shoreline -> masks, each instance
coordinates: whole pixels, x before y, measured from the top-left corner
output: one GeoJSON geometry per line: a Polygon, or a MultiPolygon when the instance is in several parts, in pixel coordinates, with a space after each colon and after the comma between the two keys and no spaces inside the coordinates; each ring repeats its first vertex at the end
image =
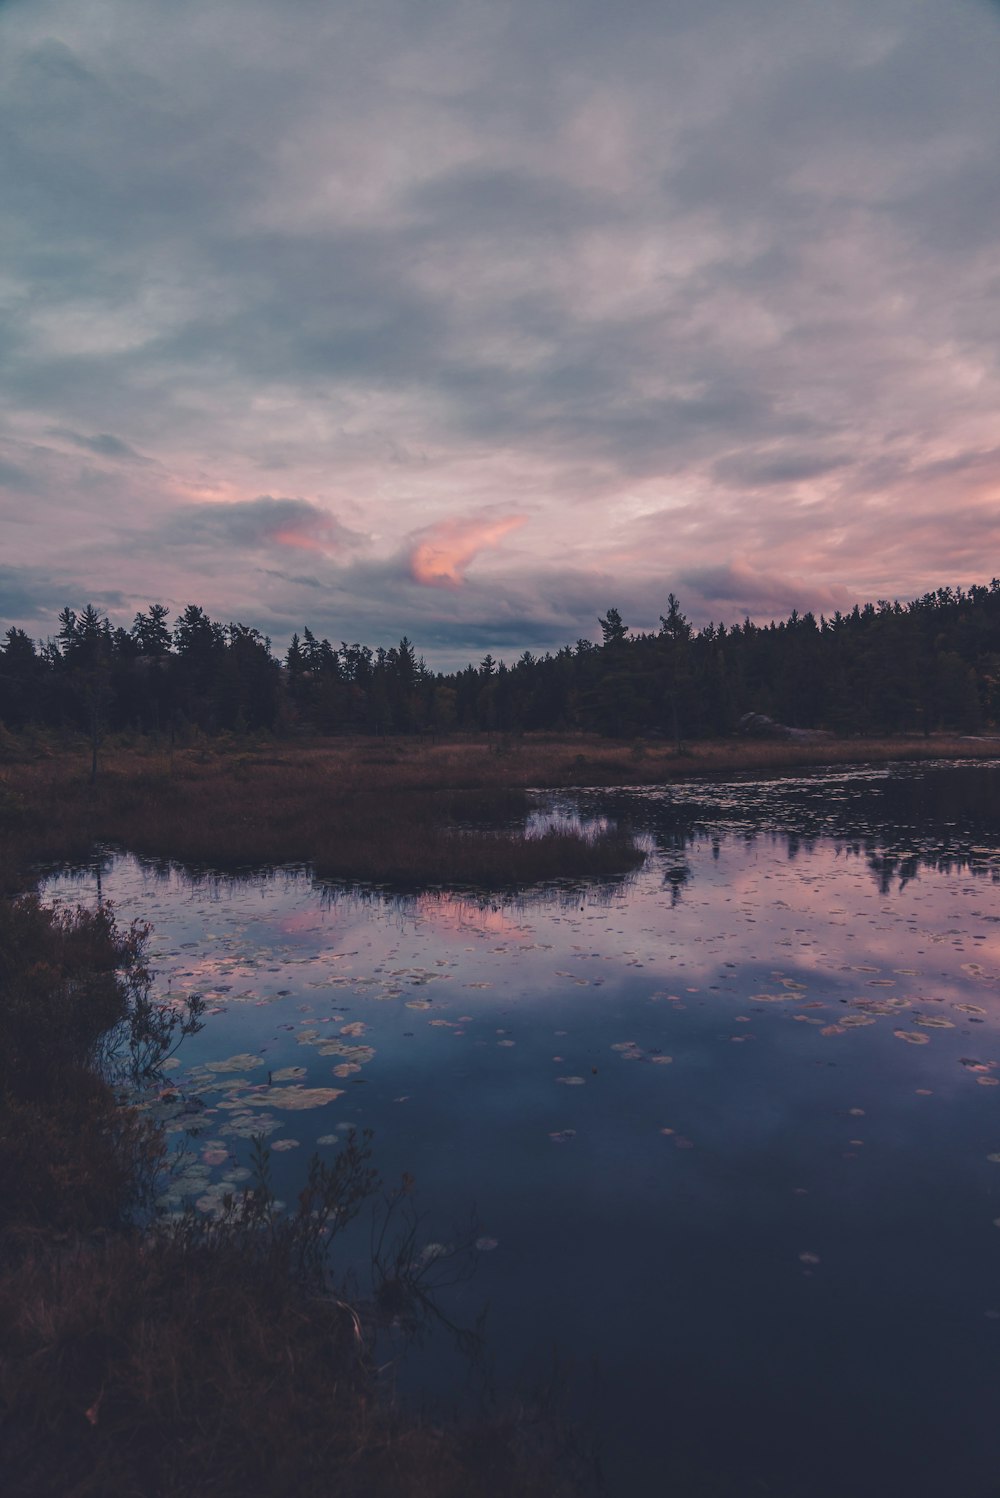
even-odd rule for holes
{"type": "Polygon", "coordinates": [[[529,806],[527,791],[654,786],[728,776],[770,777],[816,769],[957,760],[971,763],[1000,759],[1000,738],[934,737],[809,742],[744,740],[704,741],[676,750],[659,742],[539,736],[439,740],[370,738],[293,743],[221,737],[172,749],[151,740],[119,740],[102,747],[97,776],[91,781],[89,745],[6,740],[0,772],[0,893],[24,889],[40,865],[86,859],[99,842],[126,848],[134,853],[227,870],[266,864],[307,863],[321,876],[353,882],[512,889],[554,879],[616,879],[638,867],[643,857],[629,836],[613,832],[594,838],[572,831],[528,838],[523,827],[529,806]]]}

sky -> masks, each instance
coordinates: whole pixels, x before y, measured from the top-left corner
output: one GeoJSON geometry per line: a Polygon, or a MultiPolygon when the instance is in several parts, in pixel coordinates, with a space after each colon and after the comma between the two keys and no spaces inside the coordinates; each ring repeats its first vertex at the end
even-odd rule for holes
{"type": "Polygon", "coordinates": [[[632,628],[656,628],[671,590],[694,623],[780,617],[989,580],[1000,567],[1000,6],[992,0],[425,0],[0,0],[0,624],[50,636],[58,609],[92,601],[123,625],[152,600],[258,626],[281,646],[306,623],[321,637],[389,645],[405,634],[440,668],[601,636],[596,617],[614,605],[632,628]]]}

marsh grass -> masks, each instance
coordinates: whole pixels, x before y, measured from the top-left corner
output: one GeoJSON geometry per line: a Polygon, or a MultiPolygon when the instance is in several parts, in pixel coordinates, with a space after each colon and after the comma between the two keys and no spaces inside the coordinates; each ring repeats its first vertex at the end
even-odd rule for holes
{"type": "MultiPolygon", "coordinates": [[[[441,1428],[402,1413],[374,1366],[376,1317],[347,1300],[330,1272],[329,1229],[357,1215],[377,1187],[365,1146],[352,1140],[329,1168],[315,1160],[295,1212],[277,1215],[268,1189],[259,1184],[214,1221],[192,1214],[148,1233],[85,1239],[22,1257],[0,1288],[0,1321],[6,1330],[0,1360],[0,1403],[7,1489],[25,1498],[72,1492],[82,1498],[185,1498],[189,1495],[322,1498],[567,1498],[595,1491],[593,1466],[561,1423],[526,1409],[441,1428]]],[[[422,1263],[396,1259],[390,1278],[402,1306],[427,1298],[422,1263]]]]}
{"type": "Polygon", "coordinates": [[[613,878],[640,865],[643,856],[628,837],[613,831],[591,836],[576,830],[558,830],[541,837],[526,837],[522,823],[528,807],[522,789],[495,776],[477,777],[478,768],[493,769],[493,757],[404,754],[371,762],[362,747],[354,752],[318,750],[229,754],[187,750],[170,758],[124,749],[108,755],[95,785],[73,755],[62,755],[6,769],[0,806],[0,851],[9,870],[58,859],[84,858],[95,842],[115,844],[141,854],[222,869],[308,861],[319,876],[411,886],[427,883],[510,888],[560,878],[613,878]]]}
{"type": "Polygon", "coordinates": [[[621,741],[543,736],[499,741],[344,740],[289,746],[224,739],[172,752],[144,740],[108,746],[95,784],[91,784],[85,745],[41,743],[36,736],[10,747],[0,777],[0,877],[14,888],[28,864],[85,858],[96,841],[118,845],[139,853],[222,869],[308,861],[324,877],[414,886],[423,883],[512,888],[557,878],[615,878],[637,867],[643,856],[627,836],[615,831],[592,837],[571,829],[532,839],[523,832],[526,788],[659,784],[693,776],[740,773],[767,774],[809,766],[949,757],[973,759],[997,756],[1000,741],[963,739],[831,740],[813,744],[746,741],[695,744],[679,755],[663,743],[643,743],[641,755],[621,741]]]}
{"type": "Polygon", "coordinates": [[[155,1130],[130,1109],[120,1108],[116,1088],[154,1075],[176,1040],[198,1028],[199,1000],[182,1011],[152,1002],[144,955],[146,929],[139,925],[121,929],[109,908],[56,914],[30,896],[0,901],[0,1217],[6,1239],[17,1234],[120,1227],[137,1207],[150,1200],[163,1143],[155,1130]]]}

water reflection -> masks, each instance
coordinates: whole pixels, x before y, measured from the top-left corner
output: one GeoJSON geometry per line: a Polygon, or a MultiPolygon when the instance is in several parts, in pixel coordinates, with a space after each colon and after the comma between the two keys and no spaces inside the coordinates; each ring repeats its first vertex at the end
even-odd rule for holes
{"type": "MultiPolygon", "coordinates": [[[[632,788],[611,793],[583,793],[572,801],[577,815],[587,818],[598,805],[613,821],[652,837],[661,853],[675,855],[674,868],[685,867],[677,855],[693,844],[710,840],[717,857],[720,837],[741,837],[748,843],[779,833],[785,840],[789,859],[813,851],[820,837],[868,858],[883,893],[916,877],[923,866],[951,873],[968,871],[1000,882],[1000,764],[942,764],[882,766],[863,770],[821,769],[794,777],[683,782],[669,788],[632,788]]],[[[550,802],[554,813],[561,807],[558,796],[550,802]]]]}
{"type": "MultiPolygon", "coordinates": [[[[163,1206],[194,1200],[209,1213],[245,1168],[249,1137],[267,1134],[279,1190],[293,1192],[309,1150],[334,1150],[350,1127],[374,1127],[379,1164],[389,1179],[411,1170],[427,1206],[426,1244],[441,1243],[475,1203],[485,1248],[474,1285],[456,1288],[455,1320],[470,1322],[485,1297],[495,1308],[488,1332],[500,1382],[546,1365],[552,1345],[598,1374],[592,1406],[580,1381],[579,1410],[600,1433],[611,1493],[853,1498],[987,1493],[1000,1451],[994,1417],[1000,1338],[1000,922],[993,889],[1000,838],[996,766],[811,776],[791,780],[537,798],[536,813],[623,820],[650,841],[649,865],[629,886],[551,889],[517,901],[433,891],[404,899],[317,885],[305,871],[281,870],[247,881],[189,878],[179,869],[110,857],[103,866],[104,891],[123,915],[152,920],[161,993],[203,993],[212,1013],[153,1105],[192,1153],[163,1206]]],[[[50,881],[51,899],[93,897],[93,874],[50,881]]]]}

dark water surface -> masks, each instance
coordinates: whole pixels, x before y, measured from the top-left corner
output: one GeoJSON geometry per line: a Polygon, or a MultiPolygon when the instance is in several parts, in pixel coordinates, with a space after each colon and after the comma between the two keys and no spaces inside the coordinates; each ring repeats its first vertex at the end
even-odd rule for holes
{"type": "MultiPolygon", "coordinates": [[[[516,902],[431,893],[407,900],[332,892],[298,871],[223,883],[117,856],[105,860],[101,884],[122,918],[150,920],[159,992],[204,994],[212,1011],[169,1075],[184,1101],[164,1107],[179,1141],[197,1108],[198,1133],[163,1208],[194,1201],[209,1212],[245,1173],[251,1134],[267,1132],[279,1189],[291,1194],[312,1149],[331,1153],[350,1126],[374,1128],[376,1161],[386,1178],[411,1171],[427,1214],[426,1241],[442,1241],[476,1204],[481,1245],[475,1278],[455,1294],[455,1313],[471,1315],[489,1300],[488,1343],[501,1386],[543,1372],[554,1346],[573,1367],[573,1406],[598,1433],[611,1494],[795,1498],[987,1497],[1000,1490],[1000,768],[939,766],[633,791],[538,797],[542,813],[626,820],[652,848],[646,868],[627,886],[601,891],[554,890],[516,902]]],[[[94,873],[49,879],[46,898],[71,902],[95,898],[94,873]]],[[[446,1374],[433,1348],[416,1365],[430,1385],[446,1374]]]]}

